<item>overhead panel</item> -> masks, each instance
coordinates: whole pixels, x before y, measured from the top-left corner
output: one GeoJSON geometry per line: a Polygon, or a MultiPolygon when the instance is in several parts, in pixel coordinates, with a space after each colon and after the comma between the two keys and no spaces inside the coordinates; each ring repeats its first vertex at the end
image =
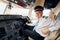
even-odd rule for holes
{"type": "Polygon", "coordinates": [[[44,5],[45,8],[50,8],[48,9],[52,8],[55,8],[58,3],[60,0],[45,0],[44,5]]]}
{"type": "Polygon", "coordinates": [[[28,5],[28,7],[32,6],[35,2],[37,0],[6,0],[12,2],[23,7],[27,7],[28,5]]]}

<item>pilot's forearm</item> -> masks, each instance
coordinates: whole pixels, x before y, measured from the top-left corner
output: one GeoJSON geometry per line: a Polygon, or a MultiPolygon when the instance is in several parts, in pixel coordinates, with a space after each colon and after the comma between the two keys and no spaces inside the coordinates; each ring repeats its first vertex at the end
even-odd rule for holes
{"type": "Polygon", "coordinates": [[[52,32],[56,30],[59,30],[60,28],[60,26],[55,26],[48,29],[52,32]]]}
{"type": "Polygon", "coordinates": [[[60,28],[60,22],[57,22],[55,25],[50,27],[49,30],[52,32],[56,30],[59,30],[60,28]]]}

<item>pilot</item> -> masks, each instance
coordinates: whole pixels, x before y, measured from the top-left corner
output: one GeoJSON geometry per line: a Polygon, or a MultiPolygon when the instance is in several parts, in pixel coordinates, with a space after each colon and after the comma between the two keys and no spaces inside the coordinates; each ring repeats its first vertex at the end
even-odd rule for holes
{"type": "Polygon", "coordinates": [[[41,36],[40,35],[40,34],[35,31],[40,27],[38,27],[39,23],[39,22],[43,21],[42,18],[44,8],[41,6],[37,6],[34,8],[36,15],[37,19],[36,22],[29,24],[26,25],[30,25],[25,27],[27,29],[24,31],[25,33],[24,32],[25,36],[29,36],[35,40],[43,40],[45,38],[41,36]],[[33,26],[34,26],[34,27],[33,28],[33,26]]]}
{"type": "MultiPolygon", "coordinates": [[[[36,6],[34,9],[36,14],[37,20],[37,21],[34,25],[34,27],[27,26],[24,32],[25,36],[27,36],[33,38],[35,40],[45,40],[43,39],[49,35],[49,33],[50,33],[54,31],[54,30],[58,30],[60,27],[56,25],[59,25],[59,23],[55,23],[57,22],[53,20],[49,17],[50,18],[46,17],[48,18],[44,17],[43,16],[43,12],[44,8],[41,6],[36,6]]],[[[33,23],[32,22],[32,24],[33,24],[33,23]]]]}
{"type": "MultiPolygon", "coordinates": [[[[45,37],[48,36],[48,35],[50,32],[53,32],[54,30],[58,30],[59,29],[59,26],[56,26],[56,25],[59,25],[58,23],[56,23],[56,21],[53,21],[50,17],[42,16],[43,15],[43,7],[42,6],[37,6],[34,9],[36,14],[36,17],[37,17],[37,22],[35,23],[35,27],[30,27],[28,28],[26,27],[27,29],[25,29],[24,34],[25,34],[25,36],[29,36],[35,40],[44,40],[45,37]],[[54,26],[56,26],[55,28],[54,26]],[[31,31],[30,28],[31,28],[31,31]],[[56,24],[56,25],[55,25],[56,24]],[[56,29],[57,28],[57,29],[56,29]]],[[[50,11],[49,11],[50,12],[50,11]]],[[[33,24],[33,23],[32,23],[33,24]]]]}

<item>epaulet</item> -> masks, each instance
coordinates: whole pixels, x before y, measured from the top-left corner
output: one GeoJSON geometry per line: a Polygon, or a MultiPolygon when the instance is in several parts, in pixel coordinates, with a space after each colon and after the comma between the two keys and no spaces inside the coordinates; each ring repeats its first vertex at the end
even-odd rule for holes
{"type": "Polygon", "coordinates": [[[47,19],[49,17],[47,16],[43,16],[41,17],[47,19]]]}

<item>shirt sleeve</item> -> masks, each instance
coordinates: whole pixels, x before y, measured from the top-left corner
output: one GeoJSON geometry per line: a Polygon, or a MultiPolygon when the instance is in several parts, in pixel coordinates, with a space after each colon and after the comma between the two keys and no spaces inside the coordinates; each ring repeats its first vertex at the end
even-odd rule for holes
{"type": "Polygon", "coordinates": [[[59,30],[60,28],[60,22],[58,22],[53,26],[48,29],[51,31],[51,32],[57,30],[59,30]]]}
{"type": "Polygon", "coordinates": [[[32,20],[32,23],[26,24],[30,26],[35,26],[37,22],[37,20],[32,20]]]}

